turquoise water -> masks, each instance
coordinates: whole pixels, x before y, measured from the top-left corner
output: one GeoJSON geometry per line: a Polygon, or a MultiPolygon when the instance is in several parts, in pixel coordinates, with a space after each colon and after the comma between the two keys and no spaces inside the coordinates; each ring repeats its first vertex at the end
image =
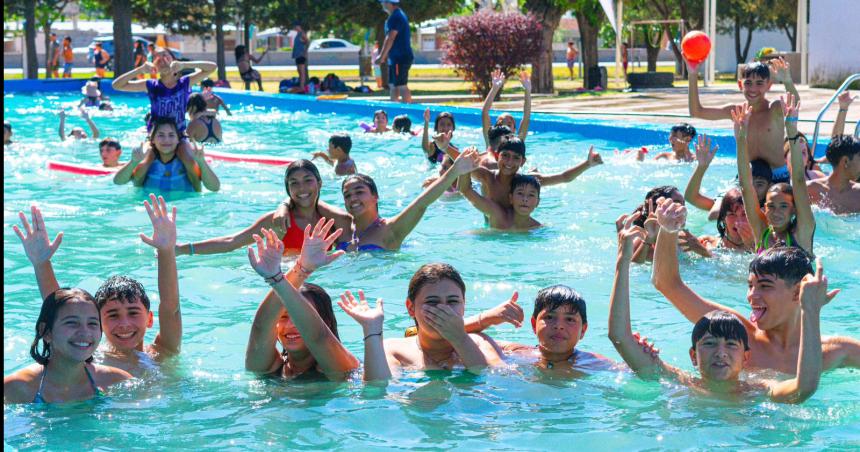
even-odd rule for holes
{"type": "MultiPolygon", "coordinates": [[[[582,444],[596,450],[679,448],[802,447],[812,449],[860,447],[860,388],[857,371],[841,369],[824,374],[818,393],[798,407],[757,400],[736,404],[703,399],[671,384],[642,381],[625,371],[594,373],[575,380],[553,379],[527,367],[498,369],[476,376],[455,372],[409,373],[385,389],[364,386],[358,377],[346,383],[296,382],[256,378],[242,369],[244,353],[252,317],[267,288],[249,266],[243,250],[223,255],[178,258],[184,329],[183,355],[151,377],[114,390],[108,399],[61,406],[4,406],[4,446],[23,449],[232,448],[270,449],[276,447],[390,449],[396,447],[546,449],[582,444]]],[[[581,161],[593,143],[607,162],[567,185],[545,188],[535,217],[548,227],[529,234],[487,233],[480,215],[461,198],[447,198],[431,206],[400,252],[345,256],[313,277],[334,296],[347,289],[363,289],[369,297],[386,299],[386,335],[395,337],[412,324],[404,305],[408,279],[424,262],[445,261],[459,269],[467,284],[467,315],[503,302],[516,289],[528,316],[538,289],[559,282],[576,288],[588,302],[589,329],[579,347],[621,360],[606,337],[608,302],[616,250],[613,224],[618,215],[635,209],[648,189],[659,184],[685,185],[693,166],[631,162],[613,154],[613,150],[649,143],[607,142],[574,134],[540,133],[529,136],[529,166],[551,173],[581,161]]],[[[59,143],[55,107],[78,101],[74,95],[5,95],[3,116],[14,125],[16,143],[4,150],[4,375],[31,364],[28,352],[40,303],[33,272],[11,227],[33,201],[43,208],[49,233],[66,232],[54,262],[61,285],[80,286],[92,292],[111,274],[126,274],[141,280],[156,305],[156,263],[151,250],[136,237],[151,229],[142,205],[145,193],[130,186],[113,186],[108,179],[71,176],[44,170],[47,159],[99,163],[95,143],[59,143]]],[[[246,106],[224,120],[226,151],[301,156],[323,149],[332,130],[351,131],[358,168],[378,181],[382,216],[394,215],[421,191],[420,181],[434,172],[422,155],[418,139],[358,134],[359,117],[257,109],[246,106]]],[[[214,163],[222,184],[221,192],[175,196],[171,200],[178,208],[179,241],[200,240],[245,228],[284,197],[283,168],[214,163]]],[[[822,333],[860,337],[860,220],[817,211],[816,251],[823,259],[832,285],[844,290],[822,313],[822,333]]],[[[631,270],[631,299],[634,328],[656,340],[664,360],[692,371],[687,354],[691,326],[649,283],[649,265],[631,270]]],[[[746,313],[746,255],[723,255],[714,260],[682,259],[682,276],[698,293],[746,313]]],[[[104,136],[117,136],[125,146],[124,161],[142,134],[136,130],[148,106],[143,98],[116,97],[117,111],[94,114],[104,136]]],[[[735,175],[733,159],[723,155],[711,167],[703,188],[711,195],[728,186],[735,175]]],[[[341,337],[355,356],[363,357],[361,328],[335,306],[341,337]]],[[[494,338],[536,344],[531,329],[506,325],[488,331],[494,338]]],[[[331,169],[320,164],[324,181],[322,200],[342,206],[338,180],[331,169]]],[[[689,223],[693,233],[717,234],[704,212],[692,211],[689,223]]],[[[454,135],[457,146],[479,143],[479,130],[461,126],[454,135]]],[[[68,128],[85,124],[72,116],[68,128]]]]}

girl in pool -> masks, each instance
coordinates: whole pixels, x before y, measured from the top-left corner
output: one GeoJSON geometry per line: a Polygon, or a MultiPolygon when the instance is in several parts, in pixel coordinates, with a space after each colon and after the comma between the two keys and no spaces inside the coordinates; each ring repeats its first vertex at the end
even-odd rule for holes
{"type": "MultiPolygon", "coordinates": [[[[520,71],[520,79],[525,95],[523,111],[523,117],[518,131],[516,121],[510,113],[503,113],[498,116],[495,125],[505,125],[523,141],[526,139],[529,125],[531,108],[531,84],[528,72],[520,71]]],[[[490,147],[489,131],[491,127],[490,112],[494,99],[502,88],[506,79],[498,68],[492,75],[492,87],[484,102],[482,110],[482,128],[486,146],[490,147]]]]}
{"type": "Polygon", "coordinates": [[[422,148],[426,156],[431,163],[442,163],[446,155],[456,158],[459,153],[459,149],[450,142],[450,135],[455,129],[455,123],[453,114],[449,112],[441,112],[436,117],[434,125],[434,139],[431,141],[429,133],[430,109],[428,107],[424,113],[424,124],[422,142],[422,148]],[[437,136],[448,134],[447,147],[440,148],[437,138],[437,136]]]}
{"type": "Polygon", "coordinates": [[[174,121],[170,118],[154,118],[148,141],[134,150],[131,160],[116,175],[113,181],[117,184],[124,184],[133,179],[134,186],[141,186],[151,190],[170,191],[201,191],[203,186],[212,191],[219,191],[220,182],[207,163],[202,148],[194,147],[191,162],[180,161],[176,154],[180,143],[179,132],[174,121]]]}
{"type": "MultiPolygon", "coordinates": [[[[669,198],[680,204],[684,205],[685,201],[683,196],[675,186],[660,186],[652,189],[646,195],[645,200],[633,213],[639,213],[634,224],[645,229],[646,233],[643,238],[636,238],[633,259],[634,263],[652,262],[657,235],[659,228],[656,222],[655,211],[656,202],[660,197],[669,198]]],[[[680,235],[680,249],[685,252],[693,252],[705,257],[710,257],[711,253],[701,241],[685,228],[680,235]]],[[[622,223],[619,219],[616,223],[616,229],[620,230],[622,223]]]]}
{"type": "Polygon", "coordinates": [[[252,267],[273,288],[258,308],[252,327],[246,354],[245,369],[262,374],[276,374],[288,378],[292,378],[312,372],[321,373],[332,379],[343,379],[346,374],[359,366],[359,361],[341,344],[330,297],[321,287],[311,284],[302,284],[312,272],[338,258],[343,252],[339,251],[327,256],[327,251],[343,231],[339,229],[328,235],[335,221],[322,218],[314,226],[308,225],[304,231],[304,243],[301,254],[290,271],[285,274],[281,271],[281,257],[284,251],[283,243],[271,229],[261,229],[261,235],[254,234],[258,254],[248,247],[248,255],[252,267]],[[274,343],[280,343],[284,351],[279,353],[274,343]]]}
{"type": "Polygon", "coordinates": [[[316,166],[308,160],[302,159],[289,164],[285,174],[285,184],[288,200],[280,205],[275,211],[264,214],[254,224],[235,234],[177,246],[177,254],[215,254],[229,252],[254,243],[253,234],[259,234],[263,227],[273,228],[282,239],[285,254],[296,254],[301,250],[304,238],[303,231],[307,226],[313,225],[324,217],[334,219],[337,227],[350,232],[351,217],[344,211],[319,200],[322,183],[320,174],[316,166]]]}
{"type": "Polygon", "coordinates": [[[361,126],[365,131],[367,133],[383,133],[388,132],[391,130],[388,126],[388,117],[387,113],[383,110],[378,110],[374,112],[373,119],[373,126],[369,126],[362,121],[361,126]]]}
{"type": "Polygon", "coordinates": [[[723,196],[718,213],[716,225],[719,235],[718,237],[704,236],[699,239],[709,250],[722,249],[750,252],[755,251],[755,238],[744,209],[741,190],[737,188],[732,188],[723,196]]]}
{"type": "MultiPolygon", "coordinates": [[[[99,311],[92,295],[79,288],[62,288],[50,294],[44,300],[36,324],[36,335],[29,352],[37,363],[4,377],[4,403],[56,403],[86,400],[99,396],[107,387],[131,378],[129,373],[113,367],[92,364],[93,354],[101,341],[102,331],[99,311]]],[[[17,228],[16,232],[24,240],[17,228]]]]}
{"type": "Polygon", "coordinates": [[[375,182],[367,175],[357,174],[347,177],[342,183],[342,191],[346,208],[354,222],[350,239],[339,243],[337,249],[351,251],[398,250],[403,241],[422,218],[428,206],[438,199],[459,176],[474,170],[478,163],[478,154],[474,149],[470,149],[459,156],[449,170],[445,174],[430,185],[402,211],[391,219],[380,218],[378,210],[378,193],[375,182]]]}
{"type": "Polygon", "coordinates": [[[222,131],[220,123],[216,117],[216,112],[208,109],[207,103],[201,93],[194,93],[189,97],[187,110],[190,120],[186,130],[187,136],[198,143],[215,144],[222,142],[222,131]]]}
{"type": "MultiPolygon", "coordinates": [[[[815,222],[808,195],[804,171],[794,171],[791,175],[792,185],[781,183],[775,184],[768,189],[763,213],[758,205],[748,161],[746,138],[751,107],[745,104],[735,108],[732,112],[737,148],[737,161],[743,196],[743,204],[756,241],[756,252],[760,253],[768,248],[780,246],[799,246],[812,255],[815,222]]],[[[785,117],[785,126],[791,148],[791,163],[794,168],[804,168],[800,149],[797,143],[800,137],[797,131],[798,99],[788,94],[786,101],[782,103],[785,117]]]]}
{"type": "MultiPolygon", "coordinates": [[[[801,149],[804,174],[807,181],[827,177],[827,175],[820,170],[814,158],[810,158],[809,145],[807,138],[803,133],[797,132],[799,137],[796,141],[798,146],[801,149]]],[[[784,157],[790,172],[793,171],[790,159],[790,152],[791,146],[787,137],[784,144],[784,157]]]]}

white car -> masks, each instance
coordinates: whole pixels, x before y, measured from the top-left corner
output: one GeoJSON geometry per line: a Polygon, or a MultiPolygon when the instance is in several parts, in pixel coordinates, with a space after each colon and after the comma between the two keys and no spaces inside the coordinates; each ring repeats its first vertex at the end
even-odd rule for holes
{"type": "Polygon", "coordinates": [[[357,52],[360,50],[360,46],[353,44],[348,41],[341,39],[315,39],[310,42],[308,49],[309,52],[357,52]]]}

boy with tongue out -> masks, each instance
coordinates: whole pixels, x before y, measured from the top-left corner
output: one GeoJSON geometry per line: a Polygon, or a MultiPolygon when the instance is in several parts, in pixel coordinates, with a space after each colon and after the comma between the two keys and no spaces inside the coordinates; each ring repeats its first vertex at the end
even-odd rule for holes
{"type": "MultiPolygon", "coordinates": [[[[749,266],[747,299],[753,311],[748,320],[734,310],[703,298],[686,285],[680,276],[677,254],[678,233],[686,218],[686,208],[668,199],[660,198],[656,213],[660,228],[655,251],[652,281],[657,289],[691,322],[696,322],[706,314],[715,310],[727,311],[740,318],[749,336],[750,353],[749,368],[772,369],[789,374],[795,374],[800,350],[802,317],[800,297],[802,282],[806,277],[813,274],[812,256],[800,248],[794,247],[772,248],[755,257],[749,266]]],[[[821,337],[823,357],[823,371],[839,367],[860,367],[860,340],[843,336],[821,337]]],[[[828,301],[837,295],[838,289],[826,294],[828,301]]]]}

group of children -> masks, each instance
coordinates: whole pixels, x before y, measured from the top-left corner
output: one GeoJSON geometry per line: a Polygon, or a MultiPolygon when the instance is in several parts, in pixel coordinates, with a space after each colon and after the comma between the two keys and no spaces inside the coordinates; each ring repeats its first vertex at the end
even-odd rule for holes
{"type": "MultiPolygon", "coordinates": [[[[645,378],[669,378],[704,393],[732,399],[763,392],[776,402],[799,403],[815,393],[822,371],[838,367],[860,367],[860,341],[846,337],[820,337],[819,312],[839,291],[829,291],[822,263],[813,257],[814,218],[810,200],[839,212],[857,212],[860,140],[840,133],[832,139],[826,155],[834,170],[830,176],[810,181],[796,126],[799,102],[784,63],[777,62],[775,79],[784,82],[790,93],[785,100],[770,102],[764,98],[771,81],[768,66],[750,64],[740,84],[748,103],[716,109],[701,107],[691,74],[690,114],[715,120],[728,116],[734,121],[740,186],[716,201],[698,193],[704,173],[715,152],[707,136],[700,136],[694,148],[699,165],[684,195],[671,185],[652,189],[640,209],[617,220],[618,255],[610,305],[608,336],[630,369],[645,378]],[[689,355],[698,376],[663,362],[654,346],[632,331],[629,304],[629,263],[653,260],[653,284],[693,325],[689,355]],[[717,248],[757,252],[749,266],[749,317],[699,296],[680,277],[679,249],[709,255],[717,248]],[[721,238],[702,240],[685,231],[686,202],[712,212],[721,238]],[[771,369],[794,377],[783,381],[741,380],[742,369],[771,369]],[[781,154],[783,141],[788,144],[789,167],[781,154]]],[[[540,187],[570,182],[603,160],[592,148],[585,160],[558,174],[519,173],[526,160],[528,107],[518,129],[514,117],[505,114],[492,126],[488,116],[491,104],[504,79],[497,75],[484,109],[483,133],[487,150],[451,145],[455,122],[450,112],[437,115],[432,142],[429,135],[430,112],[425,112],[422,148],[426,157],[443,169],[400,213],[388,219],[379,216],[379,194],[373,178],[357,172],[348,134],[332,135],[327,152],[313,155],[333,165],[342,179],[343,210],[319,200],[323,179],[312,161],[300,159],[287,166],[284,183],[288,199],[247,228],[233,235],[178,244],[175,210],[153,194],[144,204],[153,226],[153,234],[140,239],[157,250],[160,330],[153,344],[144,345],[144,335],[154,320],[148,296],[141,284],[125,276],[110,277],[93,296],[80,289],[60,289],[50,261],[62,242],[62,232],[51,242],[39,209],[33,206],[30,220],[21,212],[21,227],[14,227],[33,266],[43,302],[30,354],[37,363],[3,378],[6,403],[55,402],[95,398],[108,386],[145,372],[146,367],[180,353],[182,333],[176,255],[223,253],[247,246],[250,265],[272,289],[259,306],[252,323],[244,366],[251,372],[289,377],[318,374],[337,381],[362,366],[344,346],[339,336],[331,298],[322,287],[308,282],[315,271],[350,251],[397,250],[433,202],[454,186],[496,229],[520,231],[541,226],[531,216],[540,201],[540,187]],[[101,364],[91,363],[103,333],[108,344],[101,364]],[[284,254],[299,254],[287,272],[281,269],[284,254]],[[472,177],[481,181],[481,194],[472,188],[472,177]]],[[[495,341],[485,329],[507,322],[520,327],[525,317],[516,292],[508,301],[472,317],[465,317],[466,284],[453,265],[432,262],[419,268],[408,283],[406,309],[417,325],[412,336],[383,338],[384,311],[381,300],[371,307],[362,291],[342,294],[337,304],[363,328],[363,378],[368,381],[386,380],[406,370],[463,368],[474,373],[512,361],[532,364],[560,376],[616,366],[608,358],[576,348],[588,329],[586,303],[573,288],[557,284],[538,291],[530,321],[537,346],[495,341]]],[[[155,59],[159,80],[136,80],[138,68],[114,80],[115,89],[148,92],[152,104],[148,140],[114,178],[157,190],[217,188],[220,183],[206,163],[203,152],[187,140],[196,117],[186,126],[186,104],[194,102],[196,112],[212,99],[189,100],[190,87],[214,68],[207,62],[180,63],[165,57],[155,59]],[[195,69],[191,76],[178,76],[183,68],[195,69]]],[[[690,162],[695,130],[684,124],[670,133],[671,152],[657,158],[690,162]]],[[[102,141],[101,147],[117,160],[121,151],[118,143],[102,141]]],[[[375,132],[387,130],[387,114],[374,115],[375,132]]],[[[528,106],[529,80],[522,77],[528,106]]],[[[851,102],[840,97],[840,109],[851,102]]]]}

